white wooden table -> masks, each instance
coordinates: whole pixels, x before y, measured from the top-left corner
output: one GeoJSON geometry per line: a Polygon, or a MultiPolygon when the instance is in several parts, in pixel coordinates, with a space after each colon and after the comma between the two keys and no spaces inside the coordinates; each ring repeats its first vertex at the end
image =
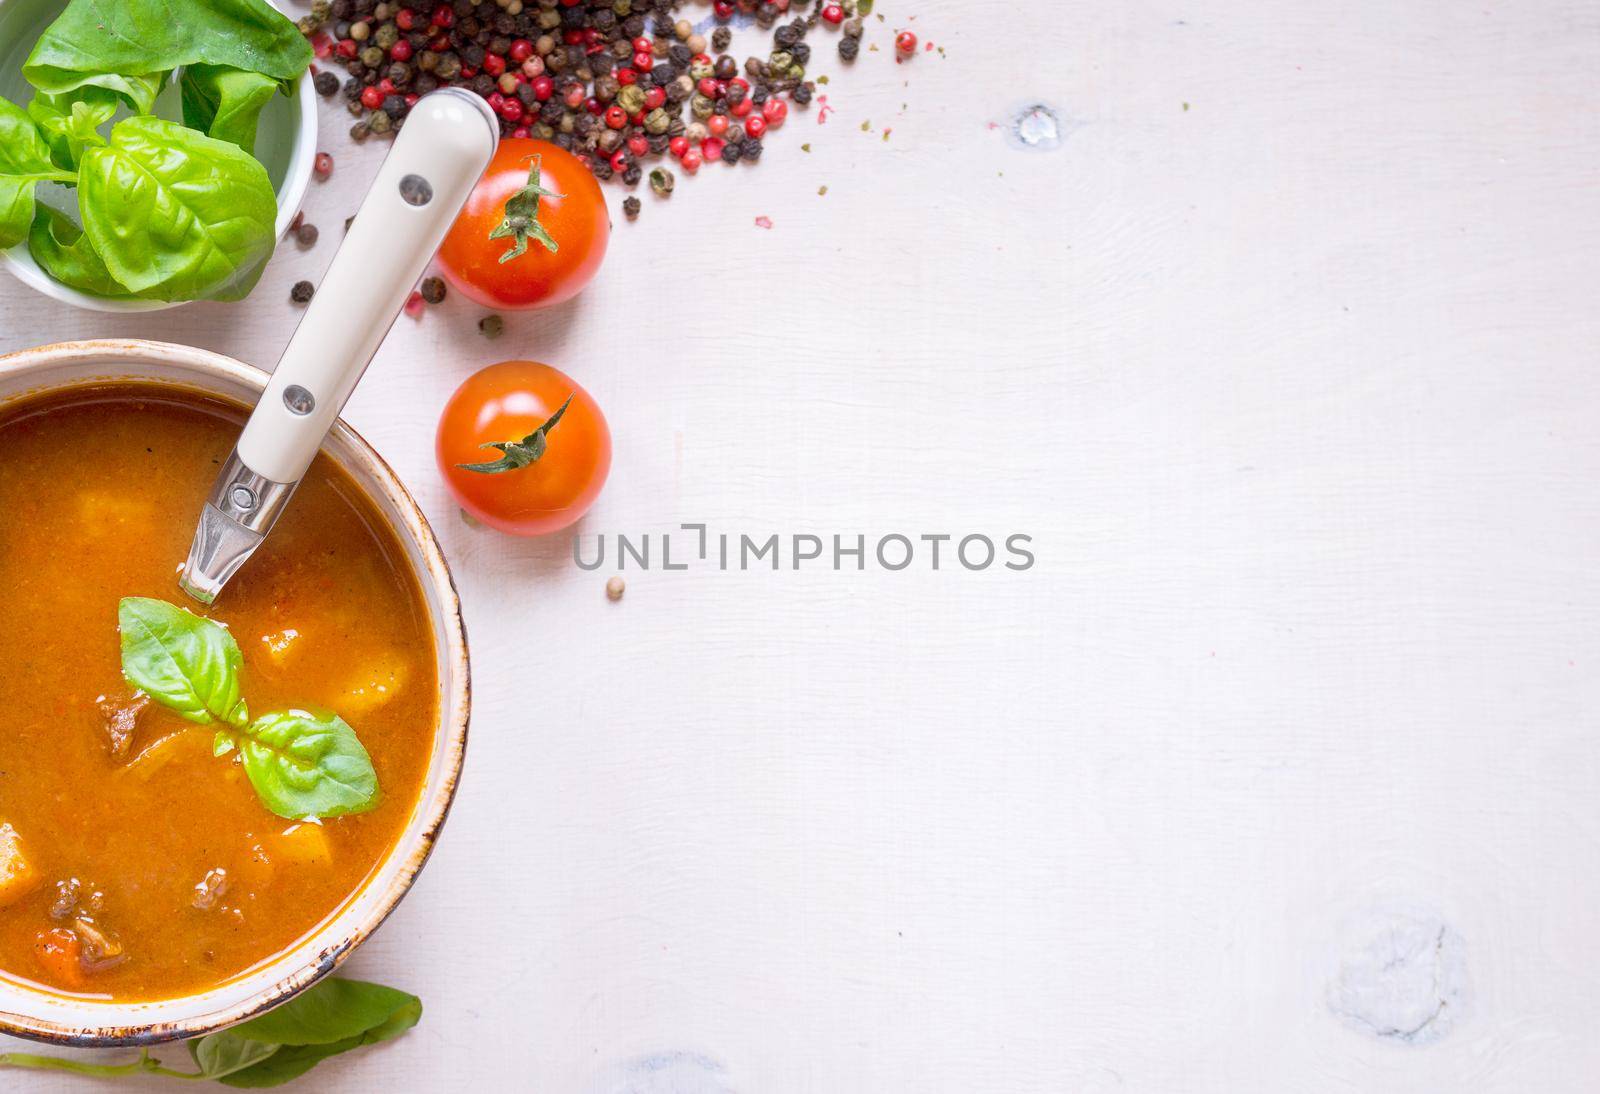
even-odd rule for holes
{"type": "MultiPolygon", "coordinates": [[[[688,1094],[976,1091],[1584,1091],[1600,1066],[1600,452],[1595,285],[1600,282],[1600,14],[1580,0],[1307,3],[879,1],[943,49],[900,66],[881,52],[832,77],[828,124],[800,113],[755,170],[709,169],[617,230],[603,278],[571,307],[515,319],[489,344],[464,300],[399,323],[347,415],[402,472],[445,540],[469,615],[477,701],[466,783],[438,854],[401,910],[349,967],[424,996],[424,1023],[399,1043],[325,1066],[304,1089],[688,1094]],[[613,478],[582,532],[643,536],[704,522],[713,535],[1032,535],[1031,570],[881,569],[755,569],[628,572],[622,603],[571,561],[569,541],[517,542],[463,524],[434,473],[430,442],[441,401],[474,368],[511,355],[556,362],[592,387],[618,441],[613,478]],[[1036,101],[1060,116],[1058,147],[1024,147],[1008,127],[1036,101]]],[[[307,205],[326,242],[306,254],[286,245],[251,302],[121,320],[61,310],[14,285],[0,286],[0,349],[113,333],[181,339],[270,366],[291,333],[290,283],[319,275],[382,150],[349,146],[337,107],[324,126],[338,169],[307,205]]],[[[95,1090],[83,1080],[6,1074],[7,1091],[95,1090]]]]}

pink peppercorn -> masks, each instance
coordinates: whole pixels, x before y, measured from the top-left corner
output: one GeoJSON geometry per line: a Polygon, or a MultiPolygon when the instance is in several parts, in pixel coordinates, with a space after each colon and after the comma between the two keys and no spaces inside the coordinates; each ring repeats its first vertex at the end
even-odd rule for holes
{"type": "Polygon", "coordinates": [[[769,127],[774,128],[780,127],[786,119],[788,110],[787,104],[784,100],[776,98],[770,98],[763,105],[762,110],[763,116],[769,127]]]}

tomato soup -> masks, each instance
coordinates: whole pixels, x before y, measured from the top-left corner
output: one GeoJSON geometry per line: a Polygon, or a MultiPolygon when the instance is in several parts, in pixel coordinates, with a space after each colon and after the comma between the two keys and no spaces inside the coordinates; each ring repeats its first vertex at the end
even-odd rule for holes
{"type": "Polygon", "coordinates": [[[435,652],[425,600],[395,533],[344,471],[320,455],[272,534],[209,609],[187,600],[177,582],[205,495],[239,433],[245,410],[207,397],[146,384],[82,388],[0,408],[0,585],[7,599],[0,660],[0,975],[62,992],[121,1001],[161,999],[214,987],[291,948],[354,895],[397,843],[422,792],[439,717],[435,652]],[[199,724],[128,683],[117,621],[123,598],[159,599],[221,624],[236,645],[239,690],[252,718],[279,711],[331,711],[360,740],[377,787],[357,812],[307,820],[271,811],[246,756],[244,722],[235,748],[226,724],[199,724]]]}

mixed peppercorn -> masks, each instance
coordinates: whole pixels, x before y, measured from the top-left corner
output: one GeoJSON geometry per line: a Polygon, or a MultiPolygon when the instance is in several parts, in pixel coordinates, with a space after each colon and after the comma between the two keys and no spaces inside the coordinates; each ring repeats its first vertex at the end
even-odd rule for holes
{"type": "MultiPolygon", "coordinates": [[[[802,107],[811,102],[816,84],[806,76],[812,49],[804,38],[819,22],[840,29],[839,56],[848,61],[857,55],[871,0],[819,3],[815,0],[714,0],[713,16],[724,25],[738,12],[750,13],[761,28],[773,28],[770,53],[739,62],[727,51],[733,42],[730,27],[718,24],[708,38],[677,14],[685,0],[410,0],[414,8],[392,0],[318,0],[304,26],[321,58],[344,65],[346,79],[324,70],[316,75],[316,87],[325,97],[342,94],[356,120],[350,134],[357,140],[398,129],[418,97],[441,86],[465,86],[483,96],[500,116],[503,135],[547,139],[578,155],[597,177],[638,183],[646,157],[669,155],[691,175],[709,160],[757,162],[766,132],[784,125],[791,102],[802,107]]],[[[652,189],[663,196],[672,191],[673,175],[659,168],[651,176],[652,189]]]]}

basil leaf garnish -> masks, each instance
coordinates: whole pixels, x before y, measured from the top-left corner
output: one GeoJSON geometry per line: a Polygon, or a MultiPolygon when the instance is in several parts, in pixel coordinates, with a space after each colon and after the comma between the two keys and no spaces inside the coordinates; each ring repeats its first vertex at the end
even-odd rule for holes
{"type": "Polygon", "coordinates": [[[139,80],[195,64],[225,65],[286,81],[299,77],[313,60],[313,48],[294,23],[265,0],[208,0],[204,3],[173,4],[170,0],[72,0],[39,38],[23,65],[23,76],[35,87],[47,92],[63,92],[87,85],[106,87],[136,98],[140,113],[149,113],[152,94],[145,98],[139,80]]]}
{"type": "Polygon", "coordinates": [[[217,720],[238,727],[248,720],[246,705],[240,698],[241,651],[230,633],[223,626],[160,600],[145,598],[123,598],[118,608],[123,674],[129,684],[186,719],[203,725],[217,720]]]}
{"type": "Polygon", "coordinates": [[[190,1053],[199,1070],[193,1073],[164,1066],[145,1049],[135,1060],[116,1064],[96,1063],[73,1058],[21,1053],[0,1053],[0,1066],[60,1071],[105,1078],[146,1074],[185,1079],[211,1079],[236,1088],[269,1088],[295,1079],[325,1059],[362,1046],[388,1041],[415,1026],[422,1016],[422,1002],[414,995],[375,983],[328,977],[266,1014],[189,1043],[190,1053]]]}
{"type": "Polygon", "coordinates": [[[245,770],[263,805],[280,816],[291,819],[330,817],[368,811],[378,804],[378,782],[369,756],[351,727],[332,712],[311,713],[299,710],[266,714],[236,734],[245,770]]]}
{"type": "Polygon", "coordinates": [[[112,275],[125,289],[143,297],[162,300],[241,299],[253,287],[275,247],[276,196],[264,166],[237,146],[202,135],[179,124],[150,116],[124,118],[111,129],[109,144],[87,148],[80,159],[77,201],[84,231],[112,275]]]}
{"type": "Polygon", "coordinates": [[[72,181],[72,172],[62,170],[52,161],[50,148],[34,121],[20,107],[0,97],[0,249],[9,248],[26,238],[34,218],[36,184],[42,181],[72,181]]]}
{"type": "Polygon", "coordinates": [[[184,69],[180,81],[184,125],[213,137],[236,145],[246,152],[253,153],[261,111],[282,86],[279,81],[261,74],[218,65],[194,65],[184,69]]]}
{"type": "Polygon", "coordinates": [[[52,207],[39,204],[28,238],[29,250],[37,264],[57,281],[69,287],[107,298],[130,298],[130,294],[111,275],[89,240],[69,217],[52,207]]]}
{"type": "Polygon", "coordinates": [[[86,87],[59,94],[35,92],[25,111],[37,125],[47,142],[57,165],[67,170],[76,170],[77,162],[86,146],[105,142],[98,129],[115,115],[121,102],[118,96],[107,88],[86,87]]]}

